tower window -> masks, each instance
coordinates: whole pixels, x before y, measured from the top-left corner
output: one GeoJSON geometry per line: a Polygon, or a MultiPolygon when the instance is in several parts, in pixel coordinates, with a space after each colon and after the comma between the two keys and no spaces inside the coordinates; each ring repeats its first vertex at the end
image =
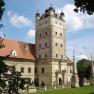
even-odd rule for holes
{"type": "Polygon", "coordinates": [[[55,32],[55,35],[57,35],[57,32],[55,32]]]}
{"type": "Polygon", "coordinates": [[[57,24],[57,21],[55,21],[55,24],[57,24]]]}
{"type": "Polygon", "coordinates": [[[21,67],[21,73],[24,73],[24,69],[25,68],[21,67]]]}
{"type": "Polygon", "coordinates": [[[44,73],[45,71],[43,67],[41,70],[41,73],[44,73]]]}
{"type": "Polygon", "coordinates": [[[28,68],[28,73],[31,73],[31,68],[28,68]]]}
{"type": "Polygon", "coordinates": [[[45,24],[47,24],[47,21],[45,21],[45,24]]]}
{"type": "Polygon", "coordinates": [[[55,46],[58,46],[58,43],[55,43],[55,46]]]}
{"type": "Polygon", "coordinates": [[[40,26],[43,24],[39,23],[39,27],[40,26]]]}
{"type": "Polygon", "coordinates": [[[39,48],[41,48],[41,44],[39,44],[39,48]]]}
{"type": "Polygon", "coordinates": [[[58,58],[58,54],[56,54],[56,58],[58,58]]]}
{"type": "Polygon", "coordinates": [[[61,48],[63,46],[61,43],[61,48]]]}
{"type": "Polygon", "coordinates": [[[47,58],[47,54],[45,54],[45,58],[47,58]]]}
{"type": "Polygon", "coordinates": [[[45,47],[47,47],[47,41],[45,44],[45,47]]]}
{"type": "Polygon", "coordinates": [[[61,58],[63,58],[63,55],[61,55],[61,58]]]}
{"type": "Polygon", "coordinates": [[[60,33],[60,36],[62,36],[62,33],[60,33]]]}
{"type": "Polygon", "coordinates": [[[39,55],[39,58],[41,58],[41,55],[39,55]]]}
{"type": "Polygon", "coordinates": [[[60,26],[62,26],[62,23],[60,21],[60,26]]]}
{"type": "Polygon", "coordinates": [[[47,35],[47,32],[45,32],[45,35],[47,35]]]}
{"type": "Polygon", "coordinates": [[[41,34],[38,35],[41,37],[41,34]]]}
{"type": "Polygon", "coordinates": [[[70,68],[70,73],[72,73],[73,72],[70,68]]]}

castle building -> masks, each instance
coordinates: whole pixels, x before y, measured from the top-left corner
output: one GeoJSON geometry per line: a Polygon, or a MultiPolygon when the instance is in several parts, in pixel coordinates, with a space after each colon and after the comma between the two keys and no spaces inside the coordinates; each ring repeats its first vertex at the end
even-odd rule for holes
{"type": "Polygon", "coordinates": [[[71,83],[72,71],[73,69],[72,62],[66,55],[66,39],[65,25],[64,27],[65,22],[64,17],[64,13],[62,12],[59,14],[56,13],[54,8],[53,7],[49,7],[42,15],[40,13],[36,13],[36,36],[35,34],[36,43],[34,44],[21,42],[17,41],[9,40],[4,40],[3,44],[5,44],[5,48],[1,49],[0,50],[0,56],[3,56],[10,55],[8,59],[4,62],[9,65],[15,65],[17,71],[21,71],[23,76],[24,77],[31,78],[31,81],[35,83],[37,85],[42,86],[46,85],[47,86],[62,85],[69,84],[71,83]]]}

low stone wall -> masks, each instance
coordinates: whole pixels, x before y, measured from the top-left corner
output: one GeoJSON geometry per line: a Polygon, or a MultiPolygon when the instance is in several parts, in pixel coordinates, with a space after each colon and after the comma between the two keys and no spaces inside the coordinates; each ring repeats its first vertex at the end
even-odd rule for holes
{"type": "Polygon", "coordinates": [[[23,90],[19,90],[19,93],[24,94],[26,94],[38,92],[50,90],[63,88],[72,88],[70,87],[63,86],[57,85],[59,86],[51,86],[53,87],[49,86],[38,87],[34,87],[23,90]]]}

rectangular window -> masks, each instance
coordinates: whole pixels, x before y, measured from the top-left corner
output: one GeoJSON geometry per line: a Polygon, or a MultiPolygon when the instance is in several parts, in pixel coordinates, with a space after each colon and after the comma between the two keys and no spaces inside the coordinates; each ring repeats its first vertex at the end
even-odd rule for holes
{"type": "Polygon", "coordinates": [[[63,58],[63,55],[61,55],[61,58],[63,58]]]}
{"type": "Polygon", "coordinates": [[[45,47],[47,47],[47,41],[45,44],[45,47]]]}
{"type": "Polygon", "coordinates": [[[47,24],[47,21],[45,21],[45,24],[47,24]]]}
{"type": "Polygon", "coordinates": [[[61,46],[62,48],[62,43],[61,46]]]}
{"type": "Polygon", "coordinates": [[[39,58],[41,58],[41,55],[39,55],[39,58]]]}
{"type": "Polygon", "coordinates": [[[41,48],[41,44],[39,44],[39,50],[41,48]]]}
{"type": "Polygon", "coordinates": [[[35,68],[35,73],[37,73],[37,68],[35,68]]]}
{"type": "Polygon", "coordinates": [[[31,73],[31,68],[28,68],[28,73],[31,73]]]}
{"type": "Polygon", "coordinates": [[[56,58],[58,58],[58,54],[56,54],[56,58]]]}
{"type": "Polygon", "coordinates": [[[55,35],[57,35],[57,32],[55,32],[55,35]]]}
{"type": "Polygon", "coordinates": [[[62,33],[60,33],[60,36],[62,36],[62,33]]]}
{"type": "Polygon", "coordinates": [[[43,24],[39,23],[39,27],[40,26],[43,24]]]}
{"type": "Polygon", "coordinates": [[[47,54],[45,54],[45,58],[47,58],[47,54]]]}
{"type": "Polygon", "coordinates": [[[44,33],[47,35],[47,32],[44,33]]]}
{"type": "Polygon", "coordinates": [[[57,24],[57,21],[55,21],[55,24],[57,24]]]}
{"type": "Polygon", "coordinates": [[[41,71],[41,73],[44,73],[44,68],[42,68],[41,71]]]}
{"type": "Polygon", "coordinates": [[[70,69],[70,73],[73,73],[72,69],[70,69]]]}
{"type": "Polygon", "coordinates": [[[21,67],[21,73],[24,73],[24,67],[21,67]]]}
{"type": "Polygon", "coordinates": [[[41,37],[41,34],[38,35],[41,37]]]}

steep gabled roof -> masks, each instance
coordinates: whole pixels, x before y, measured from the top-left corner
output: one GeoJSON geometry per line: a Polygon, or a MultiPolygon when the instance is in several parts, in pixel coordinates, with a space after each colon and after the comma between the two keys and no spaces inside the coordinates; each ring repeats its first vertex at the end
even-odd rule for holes
{"type": "Polygon", "coordinates": [[[72,59],[71,61],[67,56],[67,64],[71,66],[73,65],[72,59]]]}
{"type": "Polygon", "coordinates": [[[3,42],[3,43],[5,46],[5,48],[0,49],[0,56],[3,56],[10,55],[10,57],[19,58],[26,59],[35,60],[35,44],[27,43],[13,40],[5,39],[3,42]],[[13,56],[12,53],[14,50],[16,54],[16,56],[13,56]]]}

